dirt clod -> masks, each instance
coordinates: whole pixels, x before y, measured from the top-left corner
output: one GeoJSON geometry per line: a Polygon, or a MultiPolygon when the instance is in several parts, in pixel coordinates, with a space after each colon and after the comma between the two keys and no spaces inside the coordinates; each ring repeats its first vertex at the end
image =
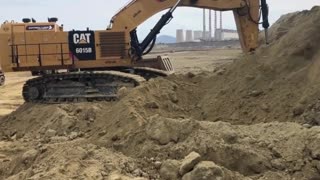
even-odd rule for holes
{"type": "Polygon", "coordinates": [[[161,178],[165,179],[166,180],[177,180],[179,176],[179,169],[182,163],[176,160],[166,160],[161,166],[160,172],[161,178]]]}
{"type": "Polygon", "coordinates": [[[201,158],[201,157],[198,153],[194,152],[191,152],[189,155],[184,158],[182,162],[179,170],[179,174],[183,176],[185,174],[192,170],[196,164],[200,162],[201,158]]]}
{"type": "Polygon", "coordinates": [[[22,155],[22,159],[23,163],[28,164],[29,164],[33,161],[34,161],[38,154],[38,151],[34,149],[32,149],[26,152],[22,155]]]}
{"type": "Polygon", "coordinates": [[[224,173],[222,169],[214,163],[210,161],[203,161],[199,163],[198,163],[191,172],[188,173],[183,176],[182,180],[220,180],[224,178],[224,173]]]}
{"type": "Polygon", "coordinates": [[[54,130],[50,129],[46,131],[45,136],[49,138],[53,137],[58,133],[54,130]]]}

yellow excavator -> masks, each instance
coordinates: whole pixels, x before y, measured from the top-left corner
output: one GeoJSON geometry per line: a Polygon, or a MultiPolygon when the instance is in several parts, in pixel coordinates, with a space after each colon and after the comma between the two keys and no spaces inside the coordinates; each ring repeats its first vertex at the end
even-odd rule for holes
{"type": "Polygon", "coordinates": [[[1,67],[4,72],[21,71],[30,71],[39,77],[28,80],[23,87],[23,96],[26,102],[46,102],[108,100],[116,100],[118,90],[123,87],[130,88],[137,86],[144,81],[155,77],[169,75],[173,70],[169,57],[144,58],[152,49],[161,30],[173,17],[173,12],[180,6],[203,8],[225,11],[232,10],[234,15],[243,51],[248,52],[254,51],[258,45],[259,22],[261,14],[263,18],[263,28],[268,29],[268,8],[266,0],[169,0],[133,0],[112,17],[110,24],[107,29],[94,31],[89,29],[81,30],[64,31],[62,26],[57,24],[58,18],[48,18],[48,22],[37,22],[33,19],[26,18],[20,23],[5,21],[0,28],[0,57],[1,67]],[[166,9],[169,9],[161,18],[143,41],[139,42],[137,35],[137,27],[155,14],[166,9]]]}

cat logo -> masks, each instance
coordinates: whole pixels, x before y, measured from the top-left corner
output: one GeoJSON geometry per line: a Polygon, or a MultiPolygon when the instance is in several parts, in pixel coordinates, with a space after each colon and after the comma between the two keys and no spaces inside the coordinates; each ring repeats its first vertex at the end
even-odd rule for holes
{"type": "Polygon", "coordinates": [[[74,44],[90,44],[90,41],[91,33],[76,33],[74,34],[73,35],[73,40],[74,44]]]}

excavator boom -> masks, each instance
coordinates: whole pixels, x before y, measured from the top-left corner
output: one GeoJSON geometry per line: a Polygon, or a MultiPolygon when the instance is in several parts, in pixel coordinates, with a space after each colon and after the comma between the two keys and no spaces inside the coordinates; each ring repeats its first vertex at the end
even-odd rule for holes
{"type": "Polygon", "coordinates": [[[232,10],[234,15],[236,24],[240,39],[240,41],[243,51],[246,52],[254,51],[258,46],[258,35],[259,31],[258,27],[260,15],[259,11],[260,9],[260,4],[259,0],[214,0],[216,1],[208,0],[182,0],[177,4],[178,0],[133,0],[127,5],[121,9],[118,13],[114,15],[110,22],[108,29],[124,31],[133,31],[142,23],[157,13],[166,9],[172,8],[176,5],[178,6],[191,7],[202,8],[225,11],[232,10]]]}

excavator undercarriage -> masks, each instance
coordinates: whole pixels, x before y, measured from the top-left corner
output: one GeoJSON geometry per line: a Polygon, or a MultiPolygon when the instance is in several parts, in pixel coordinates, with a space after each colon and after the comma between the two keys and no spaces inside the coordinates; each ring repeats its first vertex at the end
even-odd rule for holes
{"type": "Polygon", "coordinates": [[[103,72],[78,72],[66,73],[47,75],[40,77],[32,79],[26,82],[23,88],[23,95],[24,99],[28,102],[45,102],[49,103],[64,102],[93,101],[99,101],[103,100],[110,101],[117,99],[117,93],[120,88],[124,88],[130,89],[139,85],[146,80],[139,76],[126,73],[122,73],[117,71],[105,71],[103,72]]]}
{"type": "MultiPolygon", "coordinates": [[[[92,71],[65,72],[50,74],[45,74],[39,77],[28,80],[23,87],[23,97],[26,102],[56,103],[65,102],[100,101],[113,101],[118,99],[118,91],[123,88],[129,90],[152,78],[161,77],[165,77],[174,72],[171,64],[168,58],[161,59],[163,58],[158,57],[158,61],[152,62],[148,62],[158,68],[142,67],[143,66],[128,68],[117,68],[116,70],[92,71]]],[[[147,65],[151,65],[147,63],[147,65]]]]}

